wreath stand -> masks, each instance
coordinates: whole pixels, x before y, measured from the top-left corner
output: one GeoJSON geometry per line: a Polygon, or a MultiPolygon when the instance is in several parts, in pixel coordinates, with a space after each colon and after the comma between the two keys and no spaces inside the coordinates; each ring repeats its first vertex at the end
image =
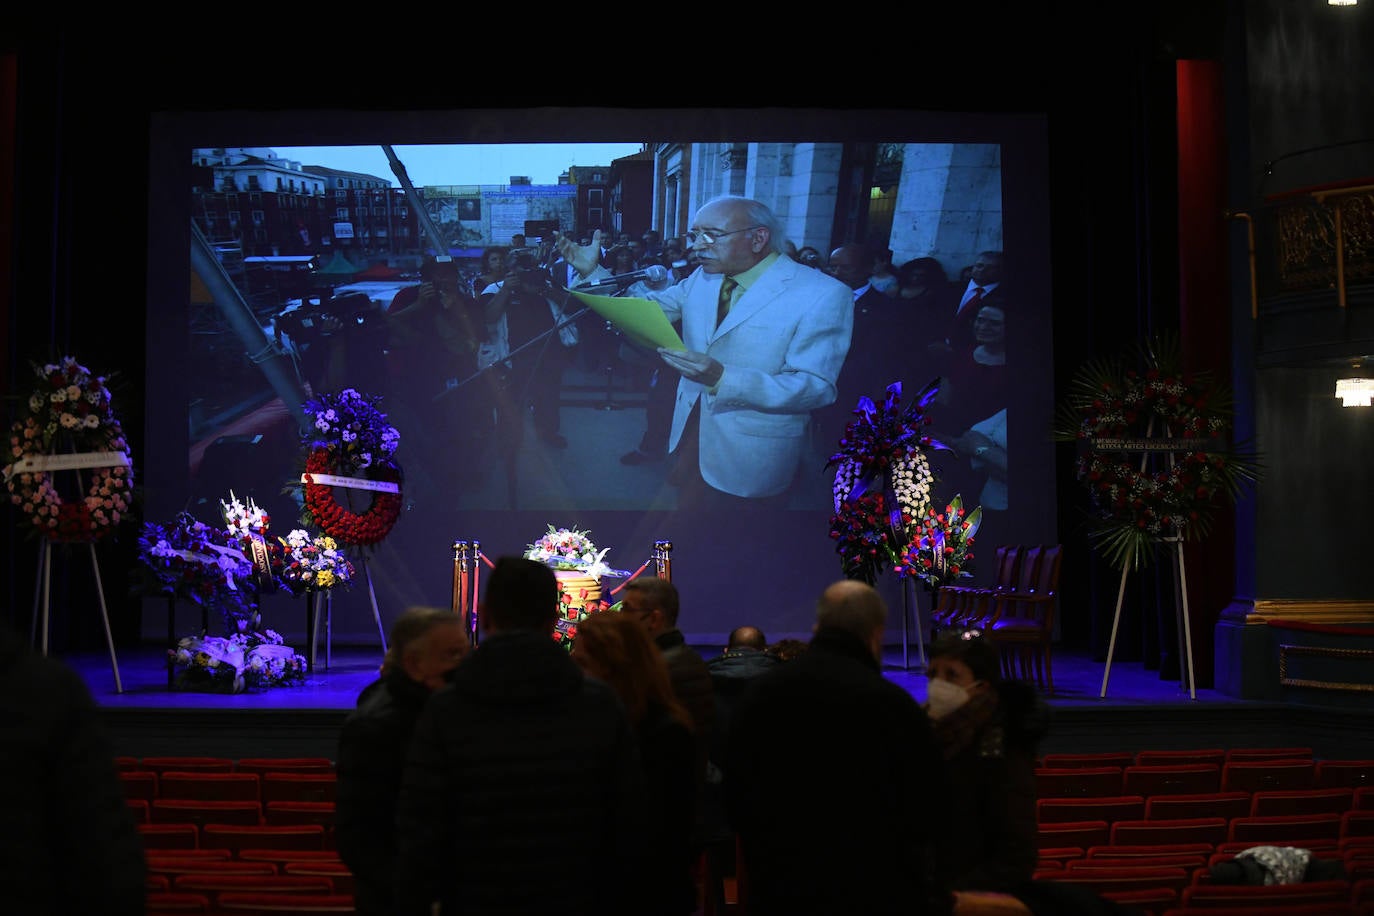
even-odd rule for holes
{"type": "Polygon", "coordinates": [[[911,671],[910,657],[910,641],[908,633],[909,619],[912,615],[913,607],[915,618],[914,625],[919,655],[918,669],[924,670],[928,664],[921,623],[919,601],[914,600],[912,596],[914,584],[909,577],[902,577],[902,628],[903,670],[911,671]]]}
{"type": "MultiPolygon", "coordinates": [[[[52,541],[42,537],[39,552],[39,587],[35,594],[33,628],[37,628],[41,608],[42,633],[41,650],[45,657],[48,653],[48,645],[51,593],[50,589],[52,566],[52,541]]],[[[100,607],[103,626],[111,661],[116,693],[123,692],[109,620],[109,615],[93,541],[87,541],[94,580],[100,607]]]]}
{"type": "MultiPolygon", "coordinates": [[[[306,632],[310,645],[307,661],[307,673],[313,673],[318,651],[321,624],[323,620],[325,656],[324,670],[328,671],[332,658],[332,608],[333,588],[310,590],[307,596],[306,611],[306,632]]],[[[372,612],[379,631],[383,653],[387,650],[386,634],[381,618],[372,577],[366,559],[359,559],[358,564],[362,567],[367,583],[372,612]]]]}
{"type": "MultiPolygon", "coordinates": [[[[80,471],[84,468],[112,466],[129,466],[125,453],[106,452],[76,453],[59,456],[30,456],[15,466],[17,470],[44,470],[54,474],[59,470],[70,470],[77,474],[78,487],[84,489],[80,471]]],[[[41,614],[42,627],[41,650],[45,657],[48,653],[51,598],[52,541],[44,536],[40,541],[38,579],[34,603],[32,630],[36,631],[41,614]]],[[[110,655],[116,693],[123,693],[105,596],[93,540],[87,540],[88,547],[107,645],[110,655]]],[[[37,635],[31,631],[31,643],[37,635]]]]}
{"type": "MultiPolygon", "coordinates": [[[[1196,691],[1183,546],[1183,539],[1178,536],[1161,539],[1160,543],[1169,544],[1174,566],[1176,599],[1177,626],[1179,630],[1180,652],[1186,659],[1186,675],[1190,698],[1196,700],[1196,691]]],[[[1112,659],[1123,602],[1125,587],[1129,569],[1123,570],[1118,595],[1101,690],[1100,698],[1105,698],[1112,659]]]]}
{"type": "MultiPolygon", "coordinates": [[[[1174,573],[1175,603],[1181,657],[1186,659],[1186,675],[1190,698],[1196,701],[1196,691],[1183,545],[1183,538],[1177,535],[1159,539],[1156,543],[1169,544],[1174,573]]],[[[1106,697],[1109,676],[1122,609],[1127,578],[1131,569],[1137,567],[1134,561],[1122,570],[1101,690],[1100,698],[1106,697]]],[[[1149,455],[1148,450],[1141,458],[1141,474],[1145,471],[1149,455]]],[[[1146,432],[1147,440],[1153,431],[1154,419],[1150,419],[1146,432]]],[[[1171,450],[1168,454],[1168,461],[1171,469],[1175,463],[1175,455],[1171,450]]],[[[1166,436],[1170,433],[1166,426],[1166,436]]]]}

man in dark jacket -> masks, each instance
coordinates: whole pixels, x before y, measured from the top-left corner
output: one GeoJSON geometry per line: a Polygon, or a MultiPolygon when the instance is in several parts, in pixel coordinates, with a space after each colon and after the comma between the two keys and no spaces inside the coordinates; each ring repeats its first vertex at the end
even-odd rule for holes
{"type": "Polygon", "coordinates": [[[393,911],[392,887],[394,883],[396,807],[410,740],[426,699],[440,687],[471,647],[460,616],[439,608],[417,607],[409,609],[393,624],[380,678],[365,687],[341,731],[337,755],[336,843],[340,856],[349,867],[356,883],[355,903],[359,916],[389,916],[393,911]]]}
{"type": "Polygon", "coordinates": [[[944,823],[943,767],[926,714],[908,692],[882,677],[880,662],[887,609],[879,592],[858,580],[844,580],[828,586],[819,599],[814,634],[807,651],[753,680],[735,707],[727,739],[725,787],[730,820],[740,838],[751,913],[766,916],[777,914],[946,914],[952,910],[952,897],[941,881],[933,848],[940,834],[931,826],[944,823]]]}
{"type": "Polygon", "coordinates": [[[454,673],[450,684],[430,696],[417,726],[404,776],[398,811],[397,914],[429,916],[433,901],[446,913],[596,916],[628,912],[617,892],[629,884],[606,876],[635,870],[645,827],[645,786],[635,740],[622,704],[606,684],[586,677],[552,636],[559,605],[557,581],[551,569],[531,560],[503,556],[492,570],[479,611],[486,637],[454,673]]]}
{"type": "Polygon", "coordinates": [[[142,916],[145,907],[147,871],[143,845],[117,774],[115,758],[92,695],[80,676],[63,662],[37,654],[5,623],[0,622],[0,776],[6,789],[4,829],[0,831],[0,885],[4,890],[3,911],[28,916],[99,912],[103,916],[142,916]]]}

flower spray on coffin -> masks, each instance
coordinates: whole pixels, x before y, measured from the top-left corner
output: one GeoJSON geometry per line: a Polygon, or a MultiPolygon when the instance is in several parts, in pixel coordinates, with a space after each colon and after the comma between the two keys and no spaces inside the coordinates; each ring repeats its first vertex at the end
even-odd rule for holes
{"type": "Polygon", "coordinates": [[[549,525],[545,534],[527,546],[523,557],[550,565],[559,581],[560,612],[557,619],[554,638],[570,652],[576,640],[577,625],[589,615],[618,609],[620,603],[613,605],[602,597],[601,577],[608,575],[629,576],[627,572],[613,569],[603,561],[610,548],[598,549],[591,540],[589,531],[572,528],[559,528],[549,525]]]}

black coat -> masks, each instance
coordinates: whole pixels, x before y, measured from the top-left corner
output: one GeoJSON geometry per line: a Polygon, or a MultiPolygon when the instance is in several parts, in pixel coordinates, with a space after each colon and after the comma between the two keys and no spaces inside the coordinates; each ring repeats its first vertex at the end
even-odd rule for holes
{"type": "Polygon", "coordinates": [[[104,916],[143,916],[147,871],[142,841],[117,775],[114,755],[93,697],[81,677],[61,661],[36,654],[7,629],[0,629],[0,784],[5,788],[3,827],[0,831],[0,884],[5,912],[35,916],[98,912],[104,916]]]}
{"type": "Polygon", "coordinates": [[[597,915],[622,912],[625,882],[605,879],[607,874],[627,875],[638,868],[645,825],[645,786],[637,744],[622,704],[607,685],[584,674],[547,632],[492,633],[456,669],[451,684],[431,695],[415,729],[398,806],[397,913],[428,916],[432,900],[440,900],[444,914],[597,915]]]}
{"type": "Polygon", "coordinates": [[[942,765],[926,714],[905,690],[885,679],[869,648],[849,633],[821,628],[805,653],[754,680],[736,705],[727,741],[725,789],[731,822],[740,838],[749,888],[751,913],[767,916],[774,914],[944,914],[952,900],[938,883],[932,845],[943,817],[942,765]]]}
{"type": "Polygon", "coordinates": [[[1011,892],[1030,880],[1038,859],[1038,827],[1036,801],[1035,764],[1040,742],[1049,727],[1049,710],[1031,683],[1005,680],[997,685],[998,705],[990,721],[946,761],[947,775],[943,790],[958,800],[960,815],[942,828],[942,842],[953,888],[1011,892]]]}
{"type": "Polygon", "coordinates": [[[393,908],[392,887],[394,880],[396,808],[411,737],[430,690],[398,669],[365,688],[354,711],[346,719],[340,735],[336,765],[336,843],[339,854],[354,875],[356,904],[359,914],[390,914],[393,908]]]}

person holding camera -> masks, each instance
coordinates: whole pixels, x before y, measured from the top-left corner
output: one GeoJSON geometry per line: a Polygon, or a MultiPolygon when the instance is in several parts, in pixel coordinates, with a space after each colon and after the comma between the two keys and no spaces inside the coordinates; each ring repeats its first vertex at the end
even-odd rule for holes
{"type": "Polygon", "coordinates": [[[507,276],[481,290],[480,300],[488,330],[488,339],[494,343],[493,368],[500,382],[496,411],[498,437],[510,456],[523,440],[525,414],[529,413],[537,438],[548,447],[565,448],[569,442],[560,432],[560,405],[564,371],[571,365],[572,349],[578,343],[577,326],[566,322],[563,310],[550,297],[553,291],[548,270],[539,264],[537,248],[512,249],[506,257],[507,276]]]}

